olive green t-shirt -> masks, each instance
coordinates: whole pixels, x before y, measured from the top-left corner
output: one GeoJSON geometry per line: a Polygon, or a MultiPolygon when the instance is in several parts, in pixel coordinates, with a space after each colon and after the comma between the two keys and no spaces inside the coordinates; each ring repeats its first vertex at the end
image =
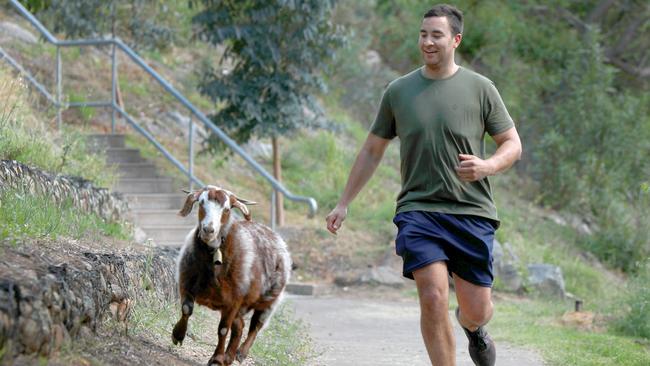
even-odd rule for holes
{"type": "Polygon", "coordinates": [[[454,214],[474,215],[489,218],[498,222],[498,216],[487,177],[475,182],[462,182],[454,169],[459,165],[459,154],[470,154],[485,159],[484,137],[486,132],[492,136],[501,133],[515,126],[494,84],[488,79],[461,66],[455,74],[445,79],[432,79],[424,77],[422,67],[391,82],[384,93],[376,119],[369,132],[386,139],[391,139],[397,136],[400,140],[400,151],[402,188],[397,198],[397,213],[418,210],[454,214]]]}

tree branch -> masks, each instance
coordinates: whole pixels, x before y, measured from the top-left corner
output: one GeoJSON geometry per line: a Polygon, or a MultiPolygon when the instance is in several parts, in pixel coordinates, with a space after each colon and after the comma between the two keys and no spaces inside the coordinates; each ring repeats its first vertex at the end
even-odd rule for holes
{"type": "Polygon", "coordinates": [[[606,55],[612,57],[617,53],[625,49],[625,48],[633,39],[636,35],[638,29],[648,21],[648,18],[643,14],[629,23],[625,31],[621,37],[616,43],[617,45],[605,51],[606,55]]]}
{"type": "Polygon", "coordinates": [[[621,59],[613,57],[606,57],[605,62],[611,64],[632,75],[645,78],[650,77],[650,67],[636,66],[626,62],[621,59]]]}
{"type": "Polygon", "coordinates": [[[611,6],[615,4],[619,0],[602,0],[591,12],[587,18],[587,23],[597,23],[607,12],[611,6]]]}

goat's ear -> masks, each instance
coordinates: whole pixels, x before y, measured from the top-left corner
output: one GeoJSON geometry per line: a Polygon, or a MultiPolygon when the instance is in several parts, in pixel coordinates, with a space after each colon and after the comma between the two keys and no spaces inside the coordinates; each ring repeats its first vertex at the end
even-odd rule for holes
{"type": "Polygon", "coordinates": [[[247,221],[251,221],[251,215],[249,210],[246,205],[249,201],[251,204],[255,204],[255,202],[244,200],[238,198],[234,195],[230,195],[230,202],[231,206],[239,209],[242,213],[247,221]]]}
{"type": "Polygon", "coordinates": [[[190,192],[188,194],[184,204],[182,208],[179,212],[179,215],[184,217],[188,215],[192,210],[194,204],[198,199],[198,193],[200,192],[190,192]]]}

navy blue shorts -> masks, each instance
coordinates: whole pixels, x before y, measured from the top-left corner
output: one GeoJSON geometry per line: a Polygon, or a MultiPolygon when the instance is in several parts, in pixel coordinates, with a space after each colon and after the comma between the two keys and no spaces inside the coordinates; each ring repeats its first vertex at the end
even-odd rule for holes
{"type": "Polygon", "coordinates": [[[421,211],[410,211],[397,214],[393,221],[398,228],[398,232],[396,240],[396,253],[403,258],[403,275],[408,278],[413,279],[413,271],[437,261],[446,261],[449,274],[454,273],[461,278],[471,283],[485,287],[491,287],[493,282],[492,255],[494,234],[497,226],[497,222],[487,218],[469,215],[458,215],[421,211]]]}

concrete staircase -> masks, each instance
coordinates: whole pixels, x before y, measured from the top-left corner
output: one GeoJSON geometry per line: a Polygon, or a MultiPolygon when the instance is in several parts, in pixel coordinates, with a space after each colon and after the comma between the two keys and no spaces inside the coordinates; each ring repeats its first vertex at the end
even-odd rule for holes
{"type": "Polygon", "coordinates": [[[152,238],[156,245],[176,247],[181,246],[187,233],[192,229],[196,222],[194,214],[184,218],[177,215],[186,197],[181,191],[182,187],[174,184],[172,178],[163,176],[159,174],[155,165],[141,156],[139,150],[125,147],[125,135],[113,134],[89,135],[91,150],[102,150],[106,152],[108,162],[117,166],[120,178],[114,190],[125,195],[132,210],[135,222],[146,234],[146,238],[152,238]]]}

